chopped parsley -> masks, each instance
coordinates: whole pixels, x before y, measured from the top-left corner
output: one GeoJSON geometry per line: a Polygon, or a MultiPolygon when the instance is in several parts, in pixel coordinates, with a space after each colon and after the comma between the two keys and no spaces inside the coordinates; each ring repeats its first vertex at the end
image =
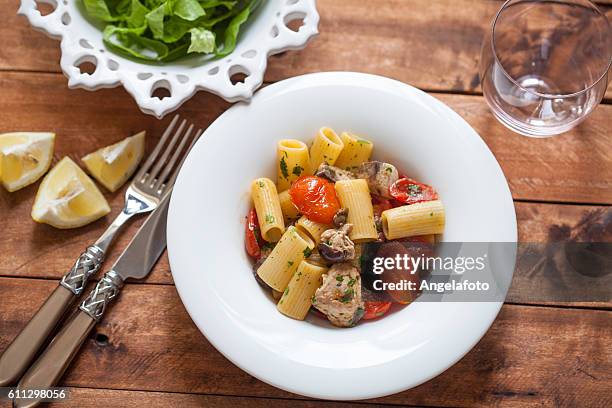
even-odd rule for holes
{"type": "Polygon", "coordinates": [[[286,296],[289,292],[289,287],[287,287],[284,292],[283,295],[284,296],[286,296]]]}
{"type": "Polygon", "coordinates": [[[391,173],[393,172],[393,169],[390,167],[386,167],[385,170],[386,172],[391,173]]]}
{"type": "Polygon", "coordinates": [[[282,175],[285,179],[288,179],[289,175],[288,171],[288,167],[284,157],[282,157],[280,161],[280,168],[282,175]]]}
{"type": "Polygon", "coordinates": [[[300,164],[296,164],[292,171],[292,174],[297,176],[299,177],[304,170],[304,168],[300,166],[298,165],[300,164]]]}
{"type": "Polygon", "coordinates": [[[356,280],[353,278],[350,278],[347,284],[350,288],[351,287],[356,283],[356,280]]]}
{"type": "Polygon", "coordinates": [[[349,302],[353,299],[354,291],[352,288],[350,288],[346,290],[343,295],[340,299],[340,302],[344,303],[348,303],[349,302]]]}
{"type": "Polygon", "coordinates": [[[275,217],[271,214],[266,214],[265,218],[265,222],[269,224],[273,224],[275,221],[275,217]]]}
{"type": "Polygon", "coordinates": [[[432,213],[431,211],[430,216],[433,217],[433,212],[432,213]]]}
{"type": "Polygon", "coordinates": [[[366,140],[360,139],[356,141],[358,142],[356,143],[362,144],[366,144],[368,145],[372,143],[366,140]]]}
{"type": "Polygon", "coordinates": [[[316,297],[314,294],[311,299],[311,303],[314,304],[316,303],[316,297]]]}
{"type": "Polygon", "coordinates": [[[304,257],[307,258],[311,256],[312,252],[312,250],[308,247],[304,249],[303,252],[304,257]]]}
{"type": "Polygon", "coordinates": [[[260,188],[264,188],[265,186],[264,182],[262,181],[258,181],[258,184],[260,188]]]}
{"type": "Polygon", "coordinates": [[[289,261],[287,262],[288,266],[289,267],[290,267],[295,263],[293,261],[289,261]]]}
{"type": "Polygon", "coordinates": [[[421,187],[415,184],[409,184],[407,188],[407,192],[411,195],[416,195],[421,193],[421,187]]]}
{"type": "Polygon", "coordinates": [[[343,276],[337,276],[336,279],[338,282],[342,282],[344,278],[343,276]]]}

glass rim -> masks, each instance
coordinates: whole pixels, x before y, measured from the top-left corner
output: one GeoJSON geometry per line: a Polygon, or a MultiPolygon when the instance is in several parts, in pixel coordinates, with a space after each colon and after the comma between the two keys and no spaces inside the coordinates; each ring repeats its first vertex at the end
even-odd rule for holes
{"type": "MultiPolygon", "coordinates": [[[[492,23],[490,44],[495,61],[506,78],[523,91],[540,97],[549,99],[574,97],[587,92],[601,82],[606,77],[612,66],[612,51],[609,55],[607,65],[599,77],[588,86],[581,90],[576,92],[565,94],[551,94],[543,93],[528,89],[519,84],[506,70],[499,59],[497,54],[497,50],[495,44],[495,29],[499,18],[501,14],[506,8],[509,3],[516,0],[505,0],[503,4],[496,14],[492,23]]],[[[612,34],[612,26],[606,15],[590,0],[584,0],[589,3],[599,16],[603,17],[608,29],[608,44],[611,40],[610,37],[612,34]]],[[[557,2],[555,1],[545,1],[542,2],[557,2]]],[[[612,47],[608,47],[610,52],[612,47]]],[[[530,1],[528,0],[521,0],[524,1],[530,1]]]]}

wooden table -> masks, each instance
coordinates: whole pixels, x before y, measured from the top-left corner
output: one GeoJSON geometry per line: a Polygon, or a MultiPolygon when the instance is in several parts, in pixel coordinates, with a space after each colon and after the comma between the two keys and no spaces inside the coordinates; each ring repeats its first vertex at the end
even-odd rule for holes
{"type": "MultiPolygon", "coordinates": [[[[603,103],[584,124],[564,136],[541,140],[522,137],[508,131],[491,116],[481,94],[477,69],[481,40],[500,1],[472,0],[391,0],[371,2],[360,0],[319,0],[321,35],[304,50],[272,57],[265,77],[268,83],[308,72],[343,70],[370,72],[395,78],[425,90],[457,111],[476,129],[497,157],[509,182],[515,202],[521,241],[544,242],[555,238],[555,230],[571,230],[593,210],[612,212],[612,105],[603,103]]],[[[72,398],[62,406],[86,407],[107,406],[348,407],[356,404],[315,401],[274,388],[246,374],[219,354],[203,337],[192,322],[178,298],[165,254],[149,277],[142,282],[128,284],[121,297],[88,340],[62,382],[71,389],[72,398]]],[[[358,404],[426,406],[612,406],[612,312],[609,305],[539,304],[521,300],[505,305],[489,332],[460,362],[434,379],[409,391],[358,404]]],[[[170,119],[159,121],[140,113],[131,97],[121,88],[91,92],[67,89],[67,80],[59,70],[59,44],[30,28],[25,19],[16,16],[16,4],[0,8],[0,132],[21,130],[56,131],[55,162],[66,155],[78,159],[88,152],[143,129],[147,130],[149,150],[170,119]]],[[[29,214],[38,183],[15,193],[0,192],[0,351],[5,348],[41,304],[76,257],[111,222],[109,216],[81,229],[62,231],[32,222],[29,214]]],[[[230,106],[218,97],[200,92],[179,110],[204,128],[230,106]]],[[[142,220],[133,223],[115,246],[114,256],[124,247],[142,220]]],[[[106,195],[116,215],[123,202],[123,191],[106,195]]],[[[612,102],[612,89],[608,91],[606,103],[612,102]]],[[[611,18],[612,8],[602,5],[611,18]]]]}

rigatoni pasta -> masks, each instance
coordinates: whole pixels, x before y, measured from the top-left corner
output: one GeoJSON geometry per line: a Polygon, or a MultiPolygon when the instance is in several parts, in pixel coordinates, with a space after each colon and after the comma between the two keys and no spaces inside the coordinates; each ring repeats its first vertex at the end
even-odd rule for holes
{"type": "MultiPolygon", "coordinates": [[[[372,159],[373,143],[347,132],[338,135],[330,128],[324,127],[319,130],[309,150],[303,141],[285,138],[277,143],[277,184],[265,177],[252,181],[251,190],[254,207],[249,210],[245,225],[245,250],[252,259],[257,282],[271,294],[279,313],[303,321],[311,308],[318,310],[335,326],[350,327],[362,320],[381,318],[391,307],[391,300],[405,305],[407,300],[419,295],[401,290],[406,275],[396,268],[390,277],[381,277],[379,286],[369,278],[362,279],[363,273],[379,276],[369,259],[374,256],[389,259],[408,253],[416,257],[435,252],[436,235],[444,232],[445,210],[434,187],[405,176],[391,163],[372,159]],[[370,267],[370,271],[360,270],[370,267]]],[[[406,271],[412,283],[415,278],[412,271],[406,271]]]]}
{"type": "Polygon", "coordinates": [[[445,221],[445,211],[441,201],[436,200],[434,201],[422,202],[390,209],[382,212],[382,223],[383,231],[387,239],[395,239],[407,237],[431,234],[440,234],[444,231],[445,221]]]}
{"type": "Polygon", "coordinates": [[[282,292],[286,287],[301,261],[309,256],[315,244],[307,235],[300,231],[295,226],[290,226],[273,249],[269,255],[257,270],[257,275],[268,285],[273,289],[282,292]]]}
{"type": "Polygon", "coordinates": [[[308,173],[309,163],[309,153],[308,148],[305,143],[295,139],[283,139],[278,142],[277,147],[277,171],[278,177],[277,185],[280,192],[289,188],[293,181],[302,175],[308,173]]]}
{"type": "Polygon", "coordinates": [[[316,135],[310,150],[310,174],[314,174],[320,165],[323,163],[330,165],[334,165],[344,146],[342,141],[333,129],[326,127],[322,127],[316,135]]]}
{"type": "Polygon", "coordinates": [[[327,272],[328,268],[323,266],[317,265],[304,260],[299,265],[284,292],[277,305],[277,309],[285,315],[298,320],[304,320],[311,306],[311,300],[316,291],[321,285],[322,275],[327,272]]]}
{"type": "Polygon", "coordinates": [[[370,160],[374,146],[372,142],[362,139],[351,133],[347,132],[343,132],[340,136],[344,146],[334,165],[345,170],[351,170],[356,168],[361,164],[370,160]]]}
{"type": "Polygon", "coordinates": [[[279,199],[282,212],[285,223],[286,224],[293,220],[297,219],[299,216],[299,212],[295,205],[291,201],[288,189],[278,194],[279,199]]]}
{"type": "Polygon", "coordinates": [[[305,216],[302,216],[296,223],[296,227],[302,230],[307,233],[312,240],[318,245],[320,241],[320,237],[325,230],[332,228],[332,225],[324,224],[312,221],[305,216]]]}
{"type": "Polygon", "coordinates": [[[375,240],[379,237],[374,220],[374,213],[369,190],[367,182],[363,179],[355,179],[353,180],[343,180],[336,182],[335,188],[342,207],[348,209],[348,218],[347,222],[353,225],[352,231],[350,234],[350,239],[357,243],[375,240]]]}
{"type": "Polygon", "coordinates": [[[285,225],[278,195],[276,187],[272,180],[265,178],[258,178],[252,182],[251,189],[251,195],[257,214],[260,226],[261,234],[263,239],[269,242],[277,242],[285,231],[285,225]]]}

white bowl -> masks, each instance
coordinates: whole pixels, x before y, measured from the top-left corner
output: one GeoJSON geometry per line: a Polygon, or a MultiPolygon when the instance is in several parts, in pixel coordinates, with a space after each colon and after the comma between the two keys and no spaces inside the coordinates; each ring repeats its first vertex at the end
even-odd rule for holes
{"type": "MultiPolygon", "coordinates": [[[[174,281],[187,311],[207,339],[232,362],[255,377],[284,390],[316,398],[335,399],[357,399],[379,397],[413,387],[437,375],[455,363],[477,343],[496,317],[502,303],[414,303],[382,319],[361,324],[349,329],[339,329],[313,321],[297,321],[283,316],[253,278],[243,241],[244,217],[250,205],[249,186],[253,178],[263,176],[275,178],[275,145],[280,138],[296,138],[309,143],[319,126],[330,126],[338,131],[350,130],[375,142],[375,157],[394,163],[402,171],[438,189],[447,211],[446,241],[515,242],[517,235],[515,213],[508,185],[496,160],[478,134],[452,110],[436,99],[410,86],[383,77],[352,73],[321,73],[292,78],[267,87],[256,94],[250,104],[237,104],[222,115],[208,128],[185,162],[173,192],[168,221],[168,249],[174,281]]],[[[513,264],[505,271],[511,278],[513,264]]]]}
{"type": "Polygon", "coordinates": [[[288,50],[302,49],[318,32],[319,19],[314,0],[265,0],[241,32],[238,43],[233,53],[221,59],[212,59],[208,57],[193,57],[183,60],[161,64],[149,64],[124,57],[107,49],[103,42],[101,27],[85,17],[81,0],[38,0],[38,2],[51,4],[55,10],[43,17],[37,8],[36,0],[22,0],[18,13],[25,16],[33,27],[44,32],[53,38],[61,39],[61,67],[68,80],[69,87],[94,90],[122,85],[132,95],[143,112],[161,117],[177,108],[199,90],[205,90],[218,95],[230,102],[250,99],[254,91],[262,84],[268,56],[288,50]],[[78,66],[86,62],[97,65],[94,74],[82,73],[78,66]],[[303,24],[296,33],[287,27],[287,22],[303,18],[303,24]],[[159,87],[169,90],[170,96],[162,99],[151,96],[159,87]],[[245,81],[232,84],[230,77],[238,72],[248,75],[245,81]]]}

